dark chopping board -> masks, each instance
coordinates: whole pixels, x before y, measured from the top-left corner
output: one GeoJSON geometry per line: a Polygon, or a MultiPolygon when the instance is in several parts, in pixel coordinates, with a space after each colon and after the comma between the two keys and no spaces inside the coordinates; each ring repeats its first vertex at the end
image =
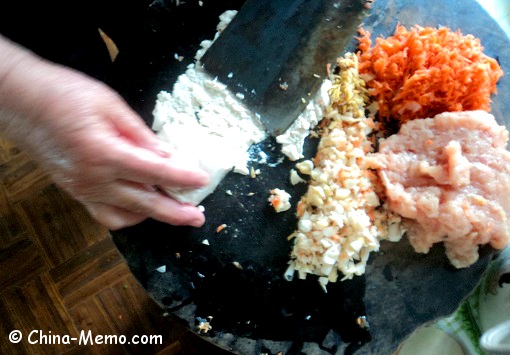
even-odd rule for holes
{"type": "MultiPolygon", "coordinates": [[[[294,207],[306,188],[303,183],[293,187],[288,181],[289,171],[296,164],[286,160],[274,167],[253,163],[262,173],[256,179],[232,173],[228,175],[215,192],[203,202],[207,219],[206,225],[199,229],[171,226],[149,220],[130,228],[112,232],[116,244],[126,258],[133,272],[151,295],[166,309],[187,321],[192,329],[196,329],[197,318],[213,317],[211,322],[212,330],[205,336],[217,344],[242,354],[282,353],[391,353],[416,327],[452,312],[477,284],[494,252],[489,248],[481,248],[479,261],[470,268],[457,270],[450,265],[440,245],[434,247],[428,255],[416,254],[405,239],[398,243],[382,242],[381,252],[371,254],[366,274],[347,281],[328,285],[329,293],[323,293],[315,279],[283,281],[291,245],[287,237],[296,228],[296,219],[292,210],[277,215],[267,203],[268,191],[276,186],[291,193],[294,207]],[[365,315],[370,325],[368,330],[358,326],[355,319],[365,315]],[[215,229],[222,224],[229,226],[218,234],[215,229]],[[155,271],[165,264],[166,272],[155,271]],[[225,194],[226,190],[232,190],[232,196],[225,194]],[[206,238],[210,245],[202,244],[206,238]]],[[[203,8],[188,3],[177,7],[173,1],[155,1],[147,15],[149,52],[144,59],[134,52],[121,53],[115,74],[109,81],[150,124],[156,94],[160,89],[170,90],[176,78],[192,60],[200,39],[211,38],[220,10],[238,8],[242,2],[221,3],[204,1],[203,8]],[[142,62],[145,72],[120,76],[142,62]],[[199,29],[193,16],[206,16],[205,24],[199,29]],[[185,55],[183,63],[173,60],[173,52],[185,55]],[[165,35],[174,40],[163,51],[165,35]],[[176,33],[184,34],[184,38],[174,39],[176,33]]],[[[363,27],[373,31],[373,35],[391,35],[396,25],[446,26],[480,38],[487,54],[498,59],[505,72],[510,68],[510,43],[503,31],[475,0],[434,1],[416,0],[377,0],[370,16],[363,27]]],[[[509,123],[505,116],[510,104],[510,77],[506,74],[498,84],[498,95],[493,98],[493,113],[500,123],[509,123]]],[[[268,163],[277,163],[279,146],[271,139],[251,148],[255,157],[259,149],[269,154],[268,163]]],[[[313,156],[317,140],[306,141],[306,157],[313,156]]]]}

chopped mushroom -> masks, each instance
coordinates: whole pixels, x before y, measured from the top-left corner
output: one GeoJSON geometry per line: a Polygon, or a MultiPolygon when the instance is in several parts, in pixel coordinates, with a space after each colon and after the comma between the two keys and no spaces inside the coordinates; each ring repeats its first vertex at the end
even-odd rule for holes
{"type": "Polygon", "coordinates": [[[373,121],[365,116],[366,89],[357,69],[357,56],[351,53],[338,60],[340,70],[333,80],[333,85],[329,92],[331,101],[322,124],[323,131],[315,161],[306,160],[295,165],[300,172],[311,176],[307,193],[302,197],[297,207],[298,224],[297,229],[289,238],[294,238],[294,244],[288,269],[284,275],[287,280],[291,280],[295,271],[302,280],[309,274],[317,275],[319,283],[325,292],[328,283],[337,281],[339,274],[343,276],[342,281],[364,273],[369,254],[379,249],[379,241],[384,238],[393,241],[399,240],[404,231],[400,226],[400,217],[389,212],[380,202],[375,192],[377,176],[363,165],[364,157],[373,150],[372,143],[368,136],[372,132],[373,121]]]}

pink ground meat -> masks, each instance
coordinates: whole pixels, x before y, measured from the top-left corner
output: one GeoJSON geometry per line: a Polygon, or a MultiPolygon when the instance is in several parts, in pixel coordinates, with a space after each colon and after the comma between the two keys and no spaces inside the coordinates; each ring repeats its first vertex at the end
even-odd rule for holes
{"type": "Polygon", "coordinates": [[[432,118],[411,120],[400,128],[399,133],[381,141],[379,151],[368,159],[370,166],[377,169],[385,188],[390,209],[401,215],[411,243],[417,252],[426,253],[434,243],[444,242],[448,258],[456,268],[471,266],[478,258],[478,246],[488,244],[497,249],[505,248],[510,238],[510,225],[506,215],[510,212],[510,154],[506,149],[508,133],[505,127],[497,124],[493,116],[483,111],[442,113],[432,118]]]}

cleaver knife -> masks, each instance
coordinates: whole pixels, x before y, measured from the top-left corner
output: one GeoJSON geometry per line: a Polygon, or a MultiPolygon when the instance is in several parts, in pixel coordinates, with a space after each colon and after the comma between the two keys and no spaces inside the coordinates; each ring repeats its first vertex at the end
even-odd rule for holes
{"type": "Polygon", "coordinates": [[[262,124],[271,135],[276,136],[286,131],[303,110],[316,93],[327,76],[327,63],[334,64],[335,60],[351,42],[358,28],[367,14],[371,1],[363,0],[247,0],[232,21],[201,59],[204,69],[227,86],[229,90],[244,101],[245,105],[259,116],[262,124]]]}

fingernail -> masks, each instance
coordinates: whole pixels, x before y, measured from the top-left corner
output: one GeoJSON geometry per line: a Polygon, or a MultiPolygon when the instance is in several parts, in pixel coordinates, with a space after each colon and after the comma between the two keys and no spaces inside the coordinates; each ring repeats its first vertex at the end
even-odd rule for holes
{"type": "Polygon", "coordinates": [[[200,227],[204,225],[205,221],[205,219],[203,218],[195,218],[197,219],[193,219],[190,223],[190,225],[196,227],[200,227]]]}
{"type": "Polygon", "coordinates": [[[210,180],[210,175],[205,172],[199,172],[198,175],[198,179],[197,179],[200,186],[204,186],[209,184],[210,180]]]}
{"type": "Polygon", "coordinates": [[[189,215],[188,216],[189,219],[187,223],[188,225],[196,227],[201,227],[205,222],[205,217],[203,213],[199,211],[198,211],[197,207],[196,207],[192,205],[185,205],[184,208],[184,212],[189,215]]]}

